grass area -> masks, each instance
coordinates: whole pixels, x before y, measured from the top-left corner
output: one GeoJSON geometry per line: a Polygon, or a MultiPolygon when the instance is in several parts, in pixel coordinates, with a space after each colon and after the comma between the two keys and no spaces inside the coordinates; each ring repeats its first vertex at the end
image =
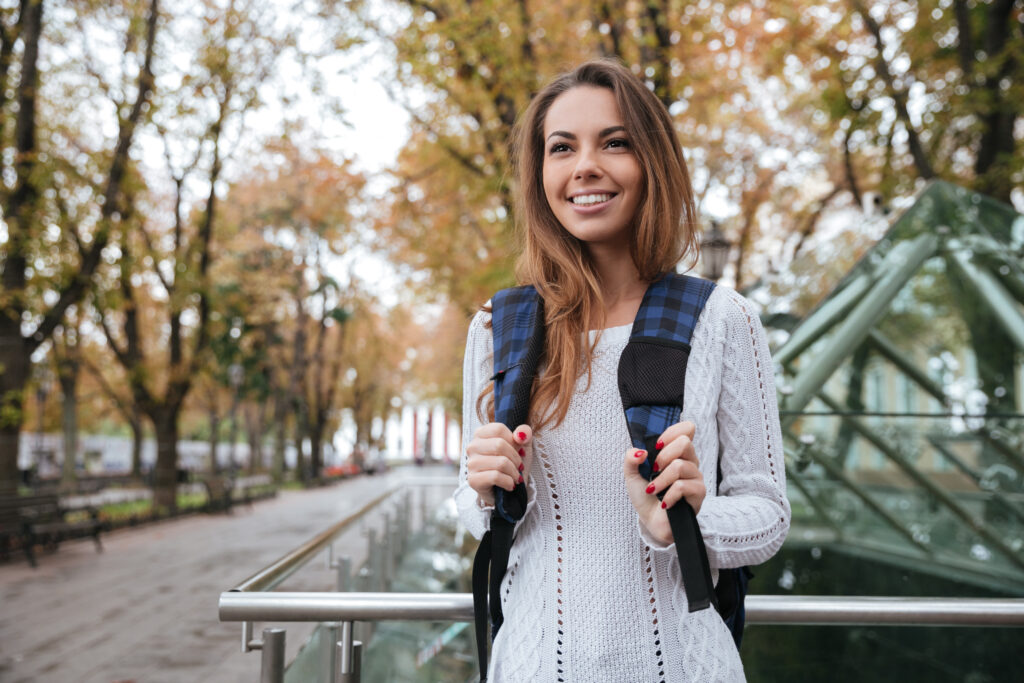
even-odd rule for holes
{"type": "MultiPolygon", "coordinates": [[[[98,509],[98,516],[101,521],[116,523],[133,519],[144,519],[161,515],[155,514],[153,501],[150,499],[105,504],[98,509]]],[[[177,505],[179,513],[204,507],[208,501],[205,493],[189,493],[177,495],[177,505]]],[[[79,517],[86,519],[89,515],[88,511],[82,510],[68,515],[68,521],[74,521],[79,517]]]]}

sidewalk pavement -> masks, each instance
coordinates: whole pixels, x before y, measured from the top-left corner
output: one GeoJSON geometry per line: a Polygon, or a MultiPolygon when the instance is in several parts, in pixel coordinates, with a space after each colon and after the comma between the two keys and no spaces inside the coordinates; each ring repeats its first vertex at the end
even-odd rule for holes
{"type": "MultiPolygon", "coordinates": [[[[283,491],[274,499],[236,508],[232,515],[200,515],[104,535],[101,555],[89,541],[63,543],[57,553],[41,553],[38,569],[34,570],[16,555],[0,567],[0,683],[183,683],[202,682],[253,683],[259,680],[260,652],[241,653],[241,624],[219,622],[217,608],[219,595],[398,483],[422,476],[434,478],[442,473],[433,468],[409,468],[371,477],[359,477],[326,488],[308,491],[283,491]]],[[[318,556],[277,590],[333,590],[335,574],[318,556]]],[[[337,555],[350,555],[356,568],[366,559],[365,528],[378,528],[380,520],[372,513],[341,536],[335,547],[337,555]]],[[[315,625],[256,623],[256,635],[268,625],[286,628],[287,662],[292,659],[315,625]]],[[[448,492],[432,487],[432,499],[441,500],[448,492]]]]}

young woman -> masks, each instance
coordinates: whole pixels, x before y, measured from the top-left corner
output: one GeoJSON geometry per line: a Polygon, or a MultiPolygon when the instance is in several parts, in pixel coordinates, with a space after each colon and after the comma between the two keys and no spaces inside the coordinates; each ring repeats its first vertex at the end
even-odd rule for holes
{"type": "Polygon", "coordinates": [[[546,304],[546,345],[533,391],[529,423],[511,430],[493,421],[492,340],[489,311],[478,312],[470,325],[464,364],[464,453],[455,497],[465,526],[478,538],[487,530],[496,486],[510,491],[520,481],[528,485],[526,516],[519,522],[502,587],[504,622],[492,646],[489,682],[560,681],[735,681],[745,679],[733,638],[715,609],[688,612],[666,509],[685,501],[696,511],[715,581],[719,569],[759,564],[777,552],[789,529],[790,509],[785,494],[783,450],[768,344],[755,310],[741,295],[716,286],[695,326],[685,378],[683,420],[665,431],[651,484],[637,472],[644,455],[631,446],[617,384],[617,365],[647,287],[695,253],[697,220],[688,174],[668,111],[636,77],[618,63],[595,60],[557,78],[535,97],[519,124],[513,142],[525,247],[516,268],[521,283],[534,285],[546,304]]]}

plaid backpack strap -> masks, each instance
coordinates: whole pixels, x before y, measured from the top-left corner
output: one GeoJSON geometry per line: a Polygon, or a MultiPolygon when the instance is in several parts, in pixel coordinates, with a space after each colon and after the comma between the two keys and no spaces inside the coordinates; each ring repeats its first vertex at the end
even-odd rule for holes
{"type": "MultiPolygon", "coordinates": [[[[649,286],[636,317],[629,341],[621,356],[618,371],[619,390],[633,446],[648,451],[648,458],[640,467],[640,473],[649,480],[653,478],[653,464],[658,452],[656,445],[659,437],[666,429],[680,420],[683,405],[685,376],[692,334],[701,312],[715,286],[713,282],[670,273],[649,286]]],[[[681,503],[669,508],[668,513],[690,611],[696,611],[717,604],[706,551],[693,508],[681,503]]]]}
{"type": "MultiPolygon", "coordinates": [[[[544,347],[544,313],[543,302],[532,285],[502,290],[492,297],[493,368],[495,421],[504,424],[511,430],[527,422],[533,382],[544,347]]],[[[490,615],[490,635],[493,640],[503,621],[500,594],[501,582],[506,571],[516,523],[524,516],[527,500],[526,485],[518,483],[512,493],[495,486],[495,509],[492,514],[490,528],[481,541],[474,562],[472,579],[476,635],[481,682],[486,681],[487,669],[488,611],[490,615]]]]}
{"type": "MultiPolygon", "coordinates": [[[[494,352],[493,367],[495,421],[503,424],[511,430],[527,422],[533,382],[544,346],[544,304],[533,286],[524,286],[499,291],[492,299],[492,328],[494,352]]],[[[495,511],[508,522],[516,523],[525,512],[526,498],[525,487],[520,483],[511,494],[500,488],[495,488],[495,511]]]]}

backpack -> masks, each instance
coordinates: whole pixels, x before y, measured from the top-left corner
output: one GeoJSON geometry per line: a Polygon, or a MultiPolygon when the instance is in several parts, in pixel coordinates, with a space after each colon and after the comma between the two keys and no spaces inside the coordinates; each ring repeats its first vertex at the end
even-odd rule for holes
{"type": "MultiPolygon", "coordinates": [[[[670,273],[649,285],[634,321],[629,341],[621,354],[618,370],[618,385],[632,445],[649,453],[639,472],[650,481],[660,433],[681,419],[686,368],[694,326],[716,284],[698,278],[670,273]]],[[[494,344],[494,419],[512,430],[528,421],[531,390],[544,347],[544,303],[533,286],[522,286],[499,291],[492,299],[492,329],[494,344]]],[[[720,570],[717,590],[713,583],[704,543],[693,509],[683,501],[667,510],[690,612],[714,606],[724,618],[738,648],[741,641],[745,614],[743,605],[750,573],[748,568],[720,570]]],[[[514,536],[514,528],[525,512],[527,497],[525,484],[517,484],[511,493],[495,486],[495,504],[489,531],[483,536],[474,559],[472,579],[478,655],[482,682],[486,681],[488,602],[490,607],[491,639],[495,637],[503,621],[500,590],[514,536]]]]}

